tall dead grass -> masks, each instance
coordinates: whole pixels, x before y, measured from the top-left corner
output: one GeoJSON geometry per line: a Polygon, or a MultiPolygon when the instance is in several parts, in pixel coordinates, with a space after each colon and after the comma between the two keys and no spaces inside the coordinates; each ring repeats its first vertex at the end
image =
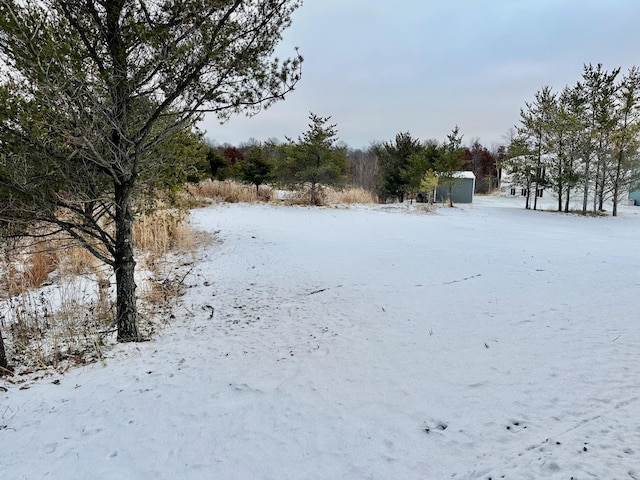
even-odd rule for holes
{"type": "MultiPolygon", "coordinates": [[[[237,203],[251,203],[273,201],[290,205],[309,205],[311,196],[307,188],[291,191],[286,191],[285,195],[277,195],[272,186],[261,185],[257,193],[255,187],[230,180],[221,181],[208,179],[197,184],[189,186],[189,193],[195,198],[205,198],[216,202],[237,203]]],[[[338,189],[324,186],[320,186],[315,197],[320,200],[320,205],[353,204],[372,204],[377,203],[377,199],[372,193],[361,188],[354,187],[338,189]]]]}
{"type": "Polygon", "coordinates": [[[92,273],[102,266],[101,262],[92,254],[88,250],[78,245],[77,244],[63,246],[61,245],[57,255],[59,259],[57,269],[60,274],[64,276],[74,276],[92,273]]]}
{"type": "MultiPolygon", "coordinates": [[[[111,269],[78,245],[71,245],[68,238],[51,237],[46,242],[32,243],[27,239],[9,246],[0,246],[0,283],[7,295],[0,299],[0,329],[3,334],[8,360],[15,366],[18,373],[35,369],[52,368],[63,370],[71,365],[102,360],[105,347],[115,343],[115,290],[111,269]]],[[[187,213],[177,210],[159,208],[138,218],[134,226],[134,241],[140,276],[140,295],[141,327],[147,332],[153,332],[158,303],[165,311],[172,305],[177,305],[184,290],[185,271],[193,261],[193,253],[201,240],[190,227],[187,213]],[[150,291],[160,295],[146,295],[150,291]]]]}
{"type": "Polygon", "coordinates": [[[189,223],[186,212],[171,210],[160,210],[139,218],[134,227],[134,242],[138,251],[138,257],[143,267],[146,271],[146,279],[141,286],[140,290],[141,308],[150,315],[160,315],[165,319],[172,316],[171,309],[179,304],[179,300],[185,290],[185,279],[190,271],[190,265],[195,261],[194,257],[197,246],[201,245],[206,239],[194,231],[189,223]]]}
{"type": "MultiPolygon", "coordinates": [[[[0,273],[5,295],[0,301],[0,328],[3,333],[7,358],[17,369],[18,373],[51,367],[61,371],[71,364],[88,362],[102,358],[103,337],[101,333],[113,319],[112,303],[110,297],[96,293],[97,282],[85,280],[79,289],[78,274],[88,273],[90,265],[95,266],[97,262],[93,257],[90,263],[85,250],[78,247],[68,248],[69,242],[60,237],[52,236],[46,240],[25,238],[2,244],[2,261],[0,265],[0,273]]],[[[91,273],[93,278],[101,278],[102,272],[94,269],[91,273]]]]}
{"type": "MultiPolygon", "coordinates": [[[[351,187],[339,189],[325,186],[317,187],[315,198],[318,206],[337,205],[364,204],[372,204],[377,203],[375,196],[369,192],[361,188],[351,187]]],[[[287,192],[287,195],[281,201],[289,205],[311,205],[311,195],[308,188],[304,188],[299,190],[291,192],[287,192]]]]}
{"type": "Polygon", "coordinates": [[[95,291],[104,287],[94,281],[77,281],[59,282],[55,287],[51,286],[48,290],[28,290],[3,302],[2,332],[9,333],[6,343],[7,355],[10,359],[11,363],[18,366],[18,373],[26,373],[33,370],[51,367],[59,371],[65,370],[71,366],[103,359],[103,350],[113,319],[113,303],[109,295],[101,294],[95,291]]]}
{"type": "Polygon", "coordinates": [[[326,191],[326,201],[330,204],[373,204],[377,203],[376,197],[370,192],[361,188],[355,187],[350,188],[339,189],[327,188],[326,191]]]}
{"type": "Polygon", "coordinates": [[[9,258],[5,257],[2,267],[4,274],[2,277],[6,295],[11,296],[19,294],[29,289],[38,288],[47,282],[50,274],[56,270],[58,259],[56,252],[42,251],[37,251],[31,252],[27,251],[14,258],[9,258]]]}
{"type": "Polygon", "coordinates": [[[252,203],[268,201],[273,197],[273,189],[269,186],[265,185],[261,185],[257,192],[255,186],[243,184],[235,181],[230,180],[220,181],[207,179],[195,185],[190,185],[188,188],[191,195],[212,200],[217,202],[236,203],[252,203]]]}
{"type": "Polygon", "coordinates": [[[133,230],[134,244],[139,252],[155,257],[161,257],[172,251],[190,251],[194,249],[195,243],[193,232],[188,223],[187,213],[176,210],[170,209],[168,210],[159,210],[140,216],[134,224],[133,230]]]}

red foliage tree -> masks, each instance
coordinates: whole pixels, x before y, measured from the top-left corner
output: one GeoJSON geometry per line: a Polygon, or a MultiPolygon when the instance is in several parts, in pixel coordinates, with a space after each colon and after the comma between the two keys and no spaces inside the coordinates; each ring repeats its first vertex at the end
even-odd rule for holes
{"type": "Polygon", "coordinates": [[[235,147],[230,146],[225,148],[222,152],[223,157],[228,161],[229,165],[233,166],[240,162],[244,161],[244,155],[242,151],[235,147]]]}

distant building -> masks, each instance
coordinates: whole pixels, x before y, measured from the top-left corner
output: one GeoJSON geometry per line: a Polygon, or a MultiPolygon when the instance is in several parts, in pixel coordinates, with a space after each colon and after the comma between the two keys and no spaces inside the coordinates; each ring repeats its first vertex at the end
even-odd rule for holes
{"type": "MultiPolygon", "coordinates": [[[[528,194],[533,201],[533,189],[530,194],[526,187],[520,183],[514,181],[513,176],[509,173],[508,168],[502,168],[500,175],[500,194],[504,196],[519,196],[526,197],[528,194]]],[[[582,193],[582,186],[580,183],[572,189],[572,202],[573,208],[581,208],[583,200],[582,193]]],[[[640,205],[640,184],[636,184],[630,188],[628,196],[629,204],[640,205]]],[[[546,175],[546,170],[553,158],[551,155],[542,155],[538,177],[544,182],[546,175]]],[[[546,190],[542,187],[538,187],[536,194],[539,198],[545,196],[546,190]]],[[[589,193],[588,200],[589,205],[593,202],[593,192],[589,193]]],[[[557,198],[557,194],[549,189],[549,197],[557,198]]],[[[535,182],[532,182],[531,187],[535,189],[535,182]]],[[[621,201],[625,192],[621,192],[621,201]]],[[[516,159],[521,158],[525,157],[516,157],[516,159]]]]}
{"type": "MultiPolygon", "coordinates": [[[[514,181],[513,177],[508,168],[502,168],[500,172],[500,191],[501,195],[512,196],[526,196],[530,194],[526,186],[514,181]]],[[[539,179],[543,184],[546,177],[546,170],[553,157],[547,154],[543,154],[541,158],[540,167],[537,173],[539,179]]],[[[545,187],[539,186],[536,192],[537,197],[544,197],[545,187]]],[[[526,157],[522,156],[520,157],[516,157],[512,160],[524,159],[526,157]]],[[[531,187],[535,188],[535,184],[533,181],[531,187]]],[[[533,199],[533,190],[530,195],[533,199]]]]}
{"type": "MultiPolygon", "coordinates": [[[[474,194],[476,177],[473,172],[467,171],[454,172],[454,182],[452,186],[451,193],[453,203],[472,203],[474,194]]],[[[435,192],[434,200],[437,202],[446,202],[449,198],[449,187],[444,185],[438,185],[435,192]]]]}

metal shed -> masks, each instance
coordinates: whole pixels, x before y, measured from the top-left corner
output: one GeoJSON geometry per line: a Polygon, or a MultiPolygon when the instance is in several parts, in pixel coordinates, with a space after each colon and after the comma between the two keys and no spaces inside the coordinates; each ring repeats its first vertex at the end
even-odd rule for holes
{"type": "MultiPolygon", "coordinates": [[[[453,203],[472,203],[475,187],[475,181],[476,179],[474,173],[470,171],[461,171],[453,173],[454,181],[451,192],[453,203]]],[[[437,202],[446,202],[449,197],[449,186],[439,185],[436,189],[435,200],[437,202]]]]}

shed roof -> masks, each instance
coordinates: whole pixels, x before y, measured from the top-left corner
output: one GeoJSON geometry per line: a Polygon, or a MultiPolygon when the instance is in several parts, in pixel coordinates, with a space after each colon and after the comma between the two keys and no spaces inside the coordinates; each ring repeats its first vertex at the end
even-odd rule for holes
{"type": "Polygon", "coordinates": [[[474,179],[476,178],[474,173],[470,171],[457,171],[459,172],[455,172],[453,176],[456,178],[463,178],[474,179]]]}

